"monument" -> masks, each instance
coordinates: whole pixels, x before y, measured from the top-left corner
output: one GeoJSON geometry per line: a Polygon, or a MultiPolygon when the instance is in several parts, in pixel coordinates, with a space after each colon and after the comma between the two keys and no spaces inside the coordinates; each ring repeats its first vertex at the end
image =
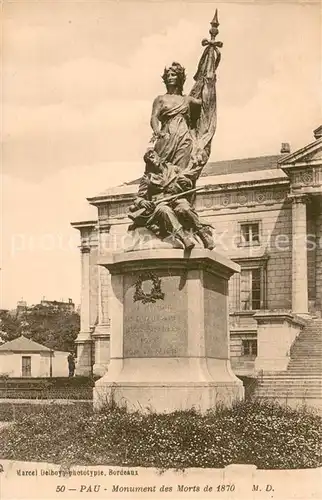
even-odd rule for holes
{"type": "Polygon", "coordinates": [[[110,363],[107,373],[95,383],[93,404],[98,408],[112,399],[118,404],[124,404],[131,410],[151,410],[165,412],[194,407],[204,411],[218,404],[231,405],[233,401],[243,397],[243,384],[231,371],[229,357],[228,306],[228,280],[232,274],[239,271],[239,266],[214,250],[215,245],[211,226],[200,220],[194,208],[194,198],[197,190],[196,183],[210,155],[212,141],[216,128],[216,71],[220,61],[222,43],[216,40],[219,25],[216,11],[210,30],[210,40],[202,40],[204,50],[194,77],[195,83],[189,95],[184,95],[185,69],[177,61],[164,70],[163,77],[167,92],[154,100],[150,122],[153,132],[150,146],[144,156],[145,168],[134,203],[130,208],[129,217],[132,221],[129,230],[134,242],[120,252],[101,257],[99,264],[106,267],[111,275],[111,334],[110,363]]]}

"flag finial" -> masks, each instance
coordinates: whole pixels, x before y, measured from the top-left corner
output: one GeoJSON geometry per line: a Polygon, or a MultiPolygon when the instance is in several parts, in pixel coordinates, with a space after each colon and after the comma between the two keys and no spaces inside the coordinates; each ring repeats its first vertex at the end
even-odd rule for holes
{"type": "Polygon", "coordinates": [[[216,9],[213,19],[210,24],[211,24],[211,27],[209,31],[212,40],[215,40],[215,38],[219,32],[218,28],[219,24],[218,19],[218,9],[216,9]]]}
{"type": "Polygon", "coordinates": [[[214,16],[211,22],[210,21],[211,27],[209,30],[210,37],[210,41],[206,39],[202,39],[202,45],[205,46],[210,45],[217,48],[217,49],[222,47],[223,46],[222,42],[216,41],[216,36],[217,36],[219,32],[218,25],[219,27],[218,14],[218,9],[216,9],[215,12],[214,16]]]}

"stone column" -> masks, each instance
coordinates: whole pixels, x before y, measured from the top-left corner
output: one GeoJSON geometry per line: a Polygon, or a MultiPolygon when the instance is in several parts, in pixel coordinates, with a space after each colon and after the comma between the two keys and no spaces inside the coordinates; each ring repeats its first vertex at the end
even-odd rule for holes
{"type": "Polygon", "coordinates": [[[90,316],[90,246],[81,246],[81,265],[82,269],[81,276],[82,283],[81,284],[81,320],[80,331],[76,340],[77,354],[76,375],[90,375],[92,370],[91,353],[92,340],[91,339],[90,316]]]}
{"type": "Polygon", "coordinates": [[[99,265],[99,295],[98,299],[99,303],[99,321],[92,336],[95,343],[95,363],[93,367],[94,375],[101,376],[106,372],[110,357],[110,320],[108,316],[107,304],[109,300],[108,294],[108,290],[110,286],[110,276],[107,269],[99,265]]]}
{"type": "MultiPolygon", "coordinates": [[[[97,376],[103,376],[106,372],[110,357],[110,329],[109,306],[110,297],[109,290],[111,286],[111,281],[109,271],[104,267],[98,265],[98,277],[99,281],[98,298],[98,323],[92,336],[95,343],[95,363],[93,367],[93,373],[97,376]]],[[[104,254],[108,248],[108,242],[110,226],[104,227],[105,226],[99,228],[99,254],[100,256],[104,254]]]]}
{"type": "Polygon", "coordinates": [[[308,283],[307,246],[306,242],[307,236],[307,228],[306,209],[307,197],[302,195],[293,197],[292,212],[292,309],[294,313],[306,315],[308,314],[308,283]]]}
{"type": "Polygon", "coordinates": [[[322,196],[317,201],[318,212],[316,220],[316,240],[317,244],[316,253],[316,271],[315,275],[316,281],[316,309],[321,317],[322,311],[322,196]]]}

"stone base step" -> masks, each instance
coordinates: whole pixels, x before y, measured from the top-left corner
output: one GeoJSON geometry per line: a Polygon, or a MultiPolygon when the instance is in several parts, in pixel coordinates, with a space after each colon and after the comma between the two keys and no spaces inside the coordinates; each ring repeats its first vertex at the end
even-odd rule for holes
{"type": "Polygon", "coordinates": [[[301,342],[305,342],[311,340],[313,340],[320,344],[322,337],[322,335],[320,334],[311,332],[311,333],[306,332],[304,335],[300,334],[296,339],[296,341],[301,342]]]}
{"type": "Polygon", "coordinates": [[[267,375],[265,374],[263,378],[261,380],[267,381],[282,380],[289,381],[293,381],[296,383],[303,383],[306,381],[317,382],[321,382],[322,384],[322,376],[320,375],[309,375],[311,376],[295,375],[287,373],[286,374],[272,375],[267,375]]]}
{"type": "Polygon", "coordinates": [[[290,350],[291,356],[292,359],[294,357],[294,353],[296,353],[296,358],[299,357],[310,359],[310,358],[321,359],[322,359],[320,354],[317,350],[316,352],[313,345],[312,347],[312,344],[310,348],[306,347],[305,349],[303,348],[298,348],[298,347],[294,345],[290,350]]]}
{"type": "Polygon", "coordinates": [[[322,359],[321,357],[313,356],[309,358],[308,356],[301,356],[293,357],[293,355],[290,359],[289,363],[294,363],[299,362],[303,364],[319,364],[319,362],[322,366],[322,359]]]}
{"type": "Polygon", "coordinates": [[[269,399],[273,401],[296,409],[306,407],[314,409],[320,414],[322,414],[322,406],[320,398],[308,398],[306,399],[294,397],[296,398],[289,397],[285,398],[286,397],[273,397],[267,398],[267,396],[263,396],[265,397],[261,397],[255,398],[260,400],[263,399],[269,399]]]}
{"type": "Polygon", "coordinates": [[[322,393],[320,392],[303,392],[297,391],[299,392],[275,391],[270,391],[264,390],[266,391],[258,391],[255,393],[256,397],[277,398],[275,397],[284,398],[301,398],[299,399],[307,398],[311,399],[312,398],[316,399],[320,399],[321,404],[322,406],[322,393]]]}
{"type": "Polygon", "coordinates": [[[304,342],[300,344],[301,343],[297,343],[290,349],[292,350],[297,349],[302,350],[308,349],[312,349],[312,348],[318,351],[322,349],[321,345],[317,345],[315,341],[313,340],[309,342],[311,343],[304,342]]]}
{"type": "Polygon", "coordinates": [[[297,371],[302,370],[302,371],[304,374],[309,376],[312,372],[313,371],[317,373],[322,372],[322,366],[318,365],[314,365],[310,367],[308,367],[299,363],[297,363],[289,366],[287,371],[290,373],[294,370],[297,371]]]}
{"type": "Polygon", "coordinates": [[[265,391],[262,392],[256,392],[255,395],[257,397],[278,398],[280,397],[287,398],[310,399],[320,399],[321,401],[321,406],[322,404],[322,397],[321,392],[298,392],[276,391],[269,392],[265,391]]]}
{"type": "Polygon", "coordinates": [[[307,374],[307,372],[302,370],[302,369],[295,372],[290,373],[288,369],[284,371],[267,371],[260,373],[257,374],[257,378],[264,377],[264,378],[269,377],[275,377],[284,376],[294,378],[294,376],[298,378],[303,378],[311,377],[315,378],[317,377],[322,379],[322,371],[316,370],[316,372],[312,374],[307,374]]]}
{"type": "Polygon", "coordinates": [[[317,367],[307,368],[306,366],[300,365],[296,364],[298,365],[291,366],[287,369],[288,373],[293,373],[293,371],[299,372],[300,371],[307,376],[310,376],[313,372],[317,374],[321,373],[322,371],[322,367],[317,367]]]}
{"type": "Polygon", "coordinates": [[[320,362],[322,363],[322,352],[319,356],[319,353],[315,352],[313,354],[312,349],[309,353],[309,351],[302,352],[304,351],[299,351],[291,352],[290,361],[301,361],[305,363],[309,363],[309,361],[320,362]]]}
{"type": "Polygon", "coordinates": [[[312,331],[306,331],[302,333],[299,334],[296,338],[296,340],[303,341],[310,339],[314,339],[318,341],[318,342],[321,341],[322,336],[322,332],[318,331],[320,330],[315,331],[311,330],[312,331]]]}
{"type": "Polygon", "coordinates": [[[296,366],[297,364],[302,367],[301,368],[305,367],[310,368],[314,367],[318,369],[321,368],[322,368],[322,360],[314,360],[313,358],[309,361],[310,360],[306,360],[299,358],[297,359],[292,359],[289,361],[288,368],[292,366],[296,366]]]}
{"type": "Polygon", "coordinates": [[[288,379],[266,380],[265,379],[259,383],[258,388],[265,387],[283,387],[290,388],[290,390],[296,390],[297,388],[301,389],[314,388],[322,388],[322,383],[321,381],[317,381],[305,382],[294,380],[296,381],[286,380],[288,379]]]}
{"type": "Polygon", "coordinates": [[[314,343],[314,347],[310,342],[305,341],[305,343],[303,342],[296,343],[292,349],[299,349],[301,350],[307,348],[312,348],[312,347],[316,350],[321,350],[322,348],[320,344],[318,346],[317,343],[312,340],[312,343],[314,343]]]}
{"type": "Polygon", "coordinates": [[[298,373],[304,376],[310,371],[311,372],[313,371],[318,374],[322,374],[321,366],[319,364],[310,366],[301,364],[297,365],[296,363],[289,363],[289,364],[286,371],[289,372],[291,368],[293,373],[293,371],[298,371],[298,373]],[[296,370],[297,366],[298,366],[298,370],[296,370]]]}
{"type": "Polygon", "coordinates": [[[320,375],[322,370],[319,368],[308,370],[309,369],[299,366],[295,366],[297,367],[289,368],[287,371],[289,375],[296,375],[296,376],[300,374],[305,375],[305,377],[317,376],[320,375]]]}
{"type": "Polygon", "coordinates": [[[305,366],[306,367],[314,366],[321,369],[322,371],[322,358],[320,359],[315,359],[313,358],[310,360],[298,357],[299,358],[290,359],[288,367],[289,366],[298,363],[302,366],[301,367],[305,366]]]}
{"type": "Polygon", "coordinates": [[[320,347],[321,343],[321,337],[315,337],[311,336],[313,337],[306,337],[302,338],[298,337],[295,341],[296,343],[300,344],[304,344],[311,342],[315,342],[313,343],[320,347]]]}
{"type": "Polygon", "coordinates": [[[309,329],[311,330],[306,330],[300,333],[297,337],[297,339],[313,338],[313,337],[319,340],[320,339],[322,338],[322,331],[318,329],[309,329]]]}
{"type": "MultiPolygon", "coordinates": [[[[321,373],[321,369],[315,369],[317,370],[312,369],[312,370],[308,372],[306,369],[306,373],[305,377],[319,376],[321,373]]],[[[293,376],[303,376],[303,369],[298,369],[294,368],[293,370],[288,370],[288,373],[293,376]]]]}
{"type": "Polygon", "coordinates": [[[302,340],[298,339],[294,345],[295,348],[295,345],[300,348],[309,347],[314,347],[318,349],[321,349],[321,342],[314,339],[308,339],[302,340]],[[315,345],[312,345],[313,344],[315,345]]]}
{"type": "Polygon", "coordinates": [[[292,348],[291,346],[291,351],[297,350],[302,351],[302,350],[304,351],[308,349],[312,349],[316,352],[317,352],[321,351],[322,347],[320,345],[316,345],[316,342],[313,340],[309,342],[311,343],[300,344],[296,343],[295,345],[294,343],[292,348]]]}
{"type": "Polygon", "coordinates": [[[263,385],[267,386],[268,385],[286,385],[302,387],[313,386],[319,387],[322,386],[322,382],[320,379],[316,379],[308,381],[305,381],[297,379],[291,380],[293,379],[285,378],[278,378],[274,379],[270,378],[271,379],[264,379],[258,382],[258,387],[261,387],[263,385]]]}
{"type": "Polygon", "coordinates": [[[318,342],[320,342],[322,337],[322,333],[318,331],[309,331],[311,332],[306,331],[305,333],[302,333],[297,336],[297,340],[302,341],[313,339],[317,341],[318,342]]]}
{"type": "Polygon", "coordinates": [[[290,359],[286,370],[278,372],[261,372],[258,376],[258,385],[254,391],[255,397],[276,400],[280,402],[287,402],[288,405],[291,400],[294,406],[301,405],[305,402],[311,402],[309,404],[322,409],[322,321],[311,321],[295,340],[290,350],[290,359]]]}
{"type": "Polygon", "coordinates": [[[307,366],[308,368],[313,366],[317,368],[321,367],[322,369],[322,360],[317,360],[313,358],[311,360],[298,358],[296,359],[291,359],[289,362],[288,368],[289,367],[298,365],[302,367],[306,367],[307,366]]]}
{"type": "Polygon", "coordinates": [[[322,387],[300,387],[280,386],[262,386],[256,390],[256,394],[265,394],[269,395],[272,393],[279,395],[280,394],[287,394],[292,396],[299,395],[310,395],[314,394],[317,397],[322,397],[322,387]]]}
{"type": "Polygon", "coordinates": [[[294,358],[295,359],[302,358],[308,358],[313,357],[322,359],[322,349],[321,351],[310,348],[301,349],[297,348],[290,351],[291,359],[294,358]]]}

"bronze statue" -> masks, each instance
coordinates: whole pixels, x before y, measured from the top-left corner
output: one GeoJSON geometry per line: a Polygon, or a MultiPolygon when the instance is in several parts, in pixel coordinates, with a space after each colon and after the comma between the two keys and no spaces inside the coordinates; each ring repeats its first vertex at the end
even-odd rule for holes
{"type": "Polygon", "coordinates": [[[162,239],[170,234],[181,241],[186,249],[192,249],[195,245],[194,235],[198,236],[206,248],[213,249],[214,243],[209,225],[202,223],[193,207],[196,191],[202,188],[196,188],[196,182],[210,155],[211,142],[216,128],[216,70],[220,61],[219,47],[223,45],[215,40],[219,25],[216,11],[210,30],[211,40],[203,40],[202,45],[206,47],[199,62],[194,85],[189,95],[183,95],[183,87],[186,77],[184,68],[176,61],[170,67],[165,69],[162,77],[168,91],[154,99],[150,123],[153,133],[151,141],[153,145],[144,156],[146,166],[134,204],[130,208],[129,217],[134,221],[129,230],[144,226],[162,239]]]}
{"type": "Polygon", "coordinates": [[[201,223],[197,214],[192,206],[191,197],[198,189],[193,187],[199,165],[194,168],[182,170],[178,166],[167,162],[163,163],[155,150],[150,150],[145,154],[146,170],[140,182],[137,198],[131,208],[129,216],[135,221],[131,228],[145,226],[161,238],[171,234],[182,242],[186,249],[192,249],[195,245],[192,233],[200,237],[205,247],[209,249],[214,249],[211,231],[207,225],[201,223]]]}
{"type": "Polygon", "coordinates": [[[193,149],[193,140],[190,120],[192,106],[201,107],[201,100],[188,95],[183,95],[183,85],[185,81],[185,70],[178,62],[173,62],[169,68],[165,68],[163,76],[163,80],[166,86],[167,93],[159,96],[154,100],[150,122],[154,133],[152,140],[155,139],[154,149],[158,154],[163,162],[170,162],[181,168],[186,168],[189,163],[193,149]]]}

